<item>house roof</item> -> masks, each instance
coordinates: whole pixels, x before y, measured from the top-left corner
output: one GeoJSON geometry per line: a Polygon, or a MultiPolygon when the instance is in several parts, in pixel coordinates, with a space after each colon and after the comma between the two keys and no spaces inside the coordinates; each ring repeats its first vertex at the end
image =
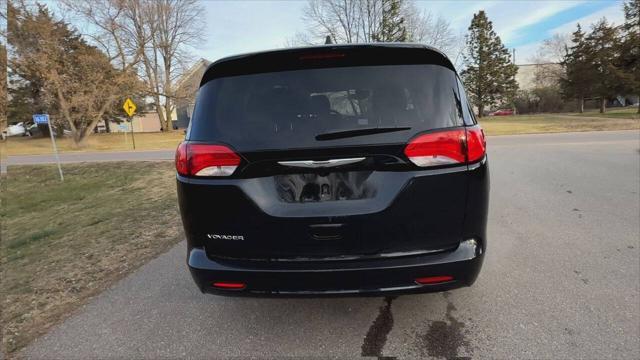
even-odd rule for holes
{"type": "Polygon", "coordinates": [[[176,84],[176,89],[180,89],[186,83],[190,83],[194,76],[197,76],[196,83],[200,83],[200,78],[205,69],[212,63],[204,58],[201,58],[191,66],[180,78],[176,84]]]}

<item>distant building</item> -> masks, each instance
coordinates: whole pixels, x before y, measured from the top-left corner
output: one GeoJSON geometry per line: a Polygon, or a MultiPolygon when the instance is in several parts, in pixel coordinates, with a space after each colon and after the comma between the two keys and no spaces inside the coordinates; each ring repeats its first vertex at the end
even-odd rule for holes
{"type": "MultiPolygon", "coordinates": [[[[155,110],[147,110],[136,113],[133,118],[133,129],[135,133],[146,132],[159,132],[161,128],[160,122],[158,114],[155,110]]],[[[131,132],[131,122],[126,121],[124,117],[118,121],[110,120],[108,126],[110,132],[131,132]]],[[[106,131],[106,125],[102,119],[96,127],[98,133],[106,131]]]]}
{"type": "Polygon", "coordinates": [[[196,94],[198,90],[202,76],[211,62],[205,59],[200,59],[180,78],[176,85],[176,104],[175,108],[177,120],[173,124],[174,129],[185,128],[187,127],[190,121],[195,103],[196,94]]]}
{"type": "MultiPolygon", "coordinates": [[[[555,63],[544,63],[540,64],[528,64],[518,65],[518,71],[516,76],[516,80],[519,86],[519,90],[531,90],[536,88],[547,87],[557,85],[564,74],[564,70],[561,64],[555,63]]],[[[607,100],[607,106],[626,106],[638,104],[639,99],[637,95],[633,94],[622,94],[607,100]]],[[[600,105],[595,103],[594,108],[600,105]]],[[[589,100],[598,99],[597,97],[589,100]]]]}
{"type": "Polygon", "coordinates": [[[564,71],[560,63],[544,63],[542,64],[529,64],[517,65],[518,69],[516,76],[516,81],[519,86],[519,90],[531,90],[535,88],[557,85],[559,79],[562,75],[564,71]]]}

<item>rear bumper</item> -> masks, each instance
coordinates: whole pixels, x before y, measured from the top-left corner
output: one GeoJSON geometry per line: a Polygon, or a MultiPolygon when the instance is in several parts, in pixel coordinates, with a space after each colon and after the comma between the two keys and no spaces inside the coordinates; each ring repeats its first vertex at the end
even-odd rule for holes
{"type": "Polygon", "coordinates": [[[484,255],[483,246],[474,240],[465,240],[455,250],[438,254],[367,260],[312,262],[247,262],[211,260],[202,248],[192,248],[188,255],[188,265],[193,278],[202,292],[231,296],[291,296],[388,295],[418,293],[443,291],[472,285],[480,271],[484,255]],[[421,285],[414,282],[417,277],[450,275],[454,279],[445,283],[426,285],[421,285]],[[211,284],[221,281],[243,283],[247,286],[240,290],[223,290],[215,288],[211,284]]]}

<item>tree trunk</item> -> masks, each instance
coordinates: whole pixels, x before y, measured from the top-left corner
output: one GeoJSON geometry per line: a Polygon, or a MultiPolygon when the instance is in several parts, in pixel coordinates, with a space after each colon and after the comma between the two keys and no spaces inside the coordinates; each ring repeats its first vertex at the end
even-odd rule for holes
{"type": "Polygon", "coordinates": [[[605,113],[606,109],[606,99],[605,97],[601,97],[600,110],[599,112],[601,113],[605,113]]]}
{"type": "Polygon", "coordinates": [[[155,96],[154,94],[154,99],[156,103],[156,113],[158,114],[161,130],[161,131],[164,130],[165,122],[164,111],[163,107],[160,103],[160,96],[156,94],[155,96]]]}
{"type": "Polygon", "coordinates": [[[584,97],[580,97],[579,102],[579,113],[583,113],[584,111],[584,97]]]}
{"type": "Polygon", "coordinates": [[[170,131],[173,129],[172,122],[172,113],[173,90],[171,81],[172,77],[171,59],[163,55],[164,69],[164,77],[165,81],[164,85],[163,90],[165,94],[165,105],[164,103],[165,111],[165,131],[170,131]]]}
{"type": "Polygon", "coordinates": [[[72,131],[73,147],[77,148],[81,148],[86,146],[86,137],[84,134],[85,130],[76,129],[78,130],[72,131]]]}
{"type": "Polygon", "coordinates": [[[171,110],[171,100],[168,96],[166,99],[165,97],[165,116],[166,114],[165,120],[166,122],[164,128],[165,126],[165,131],[169,131],[173,130],[172,124],[172,120],[171,115],[172,117],[171,110]]]}
{"type": "Polygon", "coordinates": [[[484,107],[481,103],[481,105],[478,105],[478,117],[481,118],[483,117],[483,113],[484,107]]]}

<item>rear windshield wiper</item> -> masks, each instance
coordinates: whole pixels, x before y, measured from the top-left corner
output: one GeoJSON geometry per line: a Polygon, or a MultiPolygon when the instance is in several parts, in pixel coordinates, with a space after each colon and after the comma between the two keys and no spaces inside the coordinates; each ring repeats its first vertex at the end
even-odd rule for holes
{"type": "Polygon", "coordinates": [[[347,130],[343,130],[325,133],[316,135],[315,139],[318,141],[332,140],[337,139],[375,134],[393,132],[402,131],[411,129],[411,127],[378,127],[376,128],[353,129],[347,130]]]}

